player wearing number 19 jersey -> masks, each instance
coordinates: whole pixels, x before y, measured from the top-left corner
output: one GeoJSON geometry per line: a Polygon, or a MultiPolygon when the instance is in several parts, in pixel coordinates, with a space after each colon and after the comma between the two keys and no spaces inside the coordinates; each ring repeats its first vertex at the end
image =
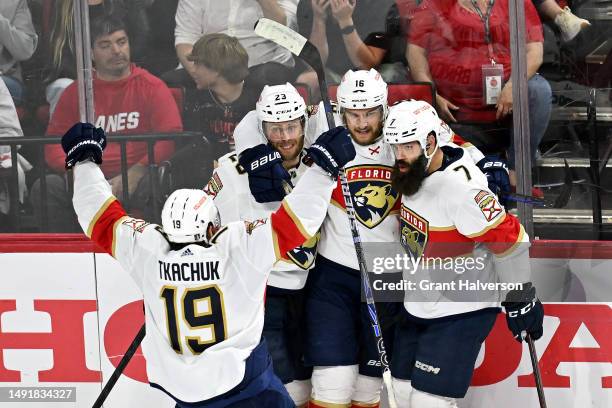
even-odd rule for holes
{"type": "MultiPolygon", "coordinates": [[[[212,408],[253,406],[278,407],[294,407],[293,403],[273,371],[265,341],[261,339],[266,281],[273,264],[294,248],[302,244],[317,232],[324,217],[335,182],[316,165],[307,170],[293,192],[284,199],[279,209],[268,218],[247,223],[240,221],[220,227],[219,215],[211,197],[202,190],[176,190],[167,200],[162,211],[162,227],[129,217],[114,196],[98,165],[85,160],[75,166],[74,205],[80,224],[88,236],[115,258],[130,275],[144,295],[146,334],[142,344],[150,384],[174,398],[178,407],[212,408]]],[[[320,145],[332,153],[340,166],[351,158],[348,133],[335,131],[320,145]],[[344,149],[340,156],[333,154],[336,147],[344,149]]],[[[86,149],[97,142],[88,139],[81,143],[84,136],[71,131],[63,139],[69,150],[86,149]]]]}

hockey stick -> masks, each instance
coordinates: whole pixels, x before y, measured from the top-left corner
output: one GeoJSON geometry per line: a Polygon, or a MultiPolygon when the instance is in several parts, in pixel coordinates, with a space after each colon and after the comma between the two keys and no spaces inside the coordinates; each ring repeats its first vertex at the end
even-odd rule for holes
{"type": "Polygon", "coordinates": [[[568,203],[570,198],[573,185],[573,180],[571,171],[567,162],[564,158],[564,179],[563,186],[560,193],[554,201],[546,200],[531,196],[508,192],[502,192],[501,195],[508,200],[517,202],[521,202],[535,206],[547,208],[564,208],[568,203]]]}
{"type": "Polygon", "coordinates": [[[528,345],[531,360],[534,373],[540,408],[547,408],[544,392],[541,379],[541,375],[539,367],[538,360],[535,348],[534,341],[530,335],[524,332],[523,338],[524,337],[528,345]]]}
{"type": "Polygon", "coordinates": [[[117,366],[96,400],[92,406],[92,408],[100,408],[108,396],[117,381],[140,345],[145,335],[146,331],[144,322],[139,331],[136,335],[128,348],[117,366]]]}
{"type": "MultiPolygon", "coordinates": [[[[255,34],[267,39],[288,50],[312,67],[317,75],[321,96],[329,129],[335,128],[335,124],[328,92],[324,69],[318,49],[304,37],[287,27],[270,19],[262,18],[255,24],[255,34]]],[[[392,385],[392,379],[381,330],[368,274],[360,236],[358,231],[354,207],[346,176],[344,169],[340,169],[339,177],[354,245],[356,252],[371,324],[376,339],[383,380],[388,392],[389,404],[391,408],[398,408],[394,397],[392,385]]]]}

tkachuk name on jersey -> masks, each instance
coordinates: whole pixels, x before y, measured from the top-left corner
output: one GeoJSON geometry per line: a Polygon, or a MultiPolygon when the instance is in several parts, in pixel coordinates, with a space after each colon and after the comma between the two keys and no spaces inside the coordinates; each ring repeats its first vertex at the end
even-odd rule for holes
{"type": "Polygon", "coordinates": [[[220,278],[218,270],[219,266],[219,261],[196,262],[169,263],[159,260],[159,279],[164,281],[185,282],[200,281],[219,280],[220,278]]]}
{"type": "MultiPolygon", "coordinates": [[[[396,204],[399,204],[399,194],[392,188],[390,183],[392,170],[391,167],[382,165],[363,165],[351,167],[346,170],[346,175],[350,190],[354,198],[354,205],[357,219],[365,226],[371,229],[375,227],[387,217],[392,211],[396,210],[396,204]]],[[[345,208],[341,185],[339,183],[332,195],[332,203],[344,209],[345,208]]]]}

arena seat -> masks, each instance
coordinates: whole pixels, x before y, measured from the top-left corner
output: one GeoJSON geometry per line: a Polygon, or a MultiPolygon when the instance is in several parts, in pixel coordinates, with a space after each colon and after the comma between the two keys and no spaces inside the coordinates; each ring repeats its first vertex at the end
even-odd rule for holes
{"type": "Polygon", "coordinates": [[[310,103],[310,94],[308,86],[304,84],[298,83],[294,84],[293,84],[296,89],[298,92],[302,97],[307,105],[310,103]]]}

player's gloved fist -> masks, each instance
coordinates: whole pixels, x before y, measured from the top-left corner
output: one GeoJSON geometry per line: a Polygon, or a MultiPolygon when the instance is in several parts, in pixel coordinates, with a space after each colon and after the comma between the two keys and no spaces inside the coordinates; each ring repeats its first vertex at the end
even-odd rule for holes
{"type": "Polygon", "coordinates": [[[312,145],[307,149],[307,154],[313,161],[334,178],[338,176],[339,170],[347,163],[355,157],[356,153],[348,131],[345,127],[339,126],[322,133],[312,145]]]}
{"type": "Polygon", "coordinates": [[[524,283],[522,289],[513,290],[508,293],[505,300],[501,305],[505,308],[507,324],[514,337],[517,341],[522,342],[523,338],[523,331],[531,336],[533,340],[539,339],[543,333],[543,322],[544,314],[543,305],[536,296],[536,291],[531,282],[524,283]]]}
{"type": "Polygon", "coordinates": [[[498,197],[500,203],[505,206],[507,203],[504,193],[509,193],[511,190],[508,168],[506,162],[497,155],[487,155],[476,164],[481,171],[486,175],[489,189],[498,197]]]}
{"type": "Polygon", "coordinates": [[[260,144],[252,148],[247,149],[240,154],[239,163],[248,172],[249,185],[251,193],[257,202],[262,203],[280,201],[292,190],[291,177],[287,170],[282,166],[282,158],[279,152],[275,150],[269,145],[260,144]]]}
{"type": "Polygon", "coordinates": [[[61,141],[62,147],[66,155],[65,164],[67,169],[72,168],[76,163],[87,160],[91,160],[98,164],[102,164],[102,157],[103,151],[106,146],[106,137],[104,132],[101,128],[97,128],[89,123],[75,123],[64,135],[61,141]]]}

